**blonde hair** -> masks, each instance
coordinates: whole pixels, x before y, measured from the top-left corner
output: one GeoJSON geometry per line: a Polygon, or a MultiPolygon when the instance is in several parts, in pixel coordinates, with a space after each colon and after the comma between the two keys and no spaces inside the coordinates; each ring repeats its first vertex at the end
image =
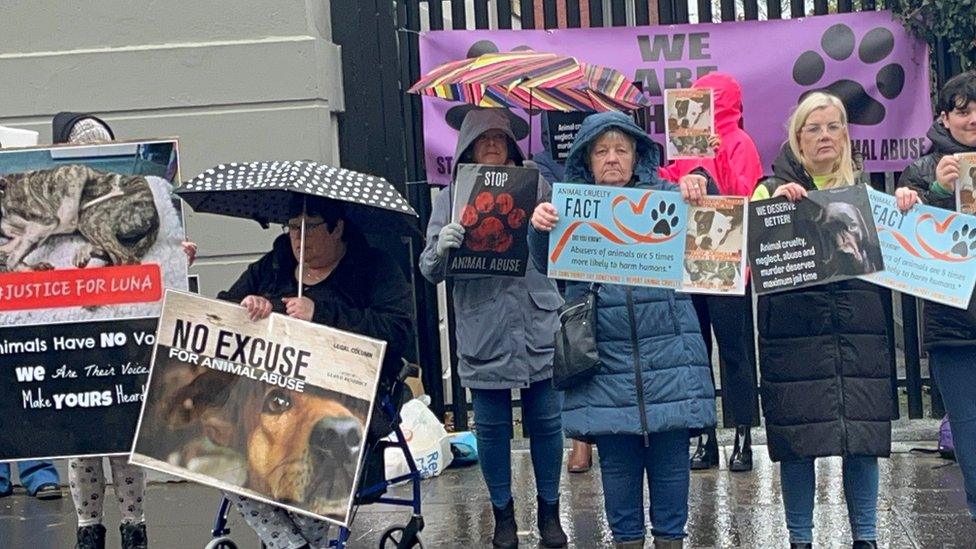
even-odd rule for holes
{"type": "Polygon", "coordinates": [[[809,116],[815,111],[831,107],[837,108],[840,113],[842,123],[844,127],[844,135],[841,154],[828,175],[823,188],[839,187],[854,184],[855,180],[852,147],[848,130],[848,120],[846,110],[841,100],[834,95],[822,92],[813,92],[803,99],[793,112],[788,122],[788,142],[792,152],[809,173],[811,166],[810,162],[803,156],[799,142],[799,135],[809,116]]]}

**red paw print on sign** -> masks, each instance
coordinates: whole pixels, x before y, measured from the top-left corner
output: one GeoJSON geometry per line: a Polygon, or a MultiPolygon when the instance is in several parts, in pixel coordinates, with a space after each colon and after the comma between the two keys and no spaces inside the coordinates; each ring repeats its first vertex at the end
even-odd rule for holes
{"type": "Polygon", "coordinates": [[[461,225],[470,231],[464,245],[473,252],[488,252],[503,253],[509,250],[515,241],[510,231],[520,229],[524,224],[526,217],[526,213],[523,209],[514,207],[514,198],[508,193],[501,193],[495,197],[491,192],[485,191],[477,195],[473,205],[467,205],[462,210],[460,218],[461,225]]]}

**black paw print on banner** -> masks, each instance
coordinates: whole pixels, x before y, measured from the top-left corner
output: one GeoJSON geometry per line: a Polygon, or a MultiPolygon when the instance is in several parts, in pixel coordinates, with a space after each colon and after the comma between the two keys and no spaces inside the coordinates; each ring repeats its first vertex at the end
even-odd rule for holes
{"type": "Polygon", "coordinates": [[[676,207],[674,203],[669,205],[665,202],[661,201],[657,208],[651,210],[650,217],[655,223],[652,228],[652,233],[654,233],[666,236],[670,236],[673,230],[678,226],[679,220],[677,215],[675,215],[676,207]]]}
{"type": "Polygon", "coordinates": [[[952,240],[954,244],[949,251],[961,257],[967,257],[971,254],[976,253],[976,226],[970,227],[968,224],[963,226],[961,230],[952,232],[952,240]]]}
{"type": "MultiPolygon", "coordinates": [[[[445,119],[449,126],[455,130],[459,130],[464,118],[470,111],[479,109],[479,107],[469,104],[462,104],[450,108],[445,115],[445,119]]],[[[483,54],[500,52],[497,45],[487,39],[473,43],[466,54],[466,58],[476,58],[483,54]]],[[[515,138],[520,141],[528,136],[529,130],[526,120],[506,109],[515,138]]],[[[532,49],[527,46],[518,46],[511,51],[523,51],[532,49]]],[[[542,111],[534,110],[528,115],[535,116],[542,111]]]]}
{"type": "MultiPolygon", "coordinates": [[[[821,52],[809,50],[801,54],[794,63],[792,74],[795,83],[810,88],[801,95],[800,100],[812,91],[825,91],[836,95],[843,101],[851,123],[859,125],[876,125],[882,122],[887,114],[885,106],[867,92],[863,84],[849,79],[841,79],[825,85],[818,85],[825,74],[826,63],[849,61],[857,48],[857,58],[863,63],[870,65],[881,62],[890,56],[894,48],[894,37],[890,30],[880,27],[872,29],[863,36],[859,45],[852,29],[845,24],[836,24],[826,30],[821,39],[821,52]]],[[[905,81],[905,70],[897,63],[888,63],[879,69],[874,79],[878,92],[884,99],[892,100],[899,96],[903,90],[905,81]]]]}

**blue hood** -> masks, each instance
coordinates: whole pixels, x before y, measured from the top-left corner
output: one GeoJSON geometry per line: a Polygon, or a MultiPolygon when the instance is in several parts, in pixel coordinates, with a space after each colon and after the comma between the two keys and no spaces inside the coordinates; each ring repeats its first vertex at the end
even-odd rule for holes
{"type": "Polygon", "coordinates": [[[622,131],[636,139],[637,161],[634,174],[639,186],[657,186],[663,183],[658,174],[659,158],[656,146],[649,136],[626,115],[619,112],[604,112],[591,115],[585,118],[565,164],[565,180],[569,182],[594,183],[594,176],[586,164],[586,156],[590,143],[596,140],[599,135],[612,128],[622,131]]]}

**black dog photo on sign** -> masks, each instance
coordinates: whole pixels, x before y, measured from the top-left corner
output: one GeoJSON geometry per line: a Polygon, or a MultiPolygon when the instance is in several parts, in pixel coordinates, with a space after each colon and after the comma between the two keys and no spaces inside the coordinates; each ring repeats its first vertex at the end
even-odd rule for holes
{"type": "Polygon", "coordinates": [[[822,253],[819,258],[819,268],[826,278],[854,277],[883,270],[883,262],[878,235],[866,190],[864,186],[857,186],[808,193],[808,199],[814,207],[808,209],[801,203],[800,212],[811,214],[801,216],[801,223],[808,226],[807,230],[817,235],[822,253]]]}
{"type": "Polygon", "coordinates": [[[473,164],[460,164],[453,187],[452,221],[459,223],[465,228],[465,238],[460,248],[451,252],[448,264],[448,275],[467,274],[506,276],[524,276],[528,257],[527,230],[530,215],[536,205],[539,176],[538,169],[492,166],[473,164]]]}
{"type": "Polygon", "coordinates": [[[834,282],[880,271],[884,269],[879,239],[865,186],[855,186],[809,192],[805,199],[793,204],[783,197],[753,202],[749,206],[748,255],[756,290],[760,294],[834,282]]]}

